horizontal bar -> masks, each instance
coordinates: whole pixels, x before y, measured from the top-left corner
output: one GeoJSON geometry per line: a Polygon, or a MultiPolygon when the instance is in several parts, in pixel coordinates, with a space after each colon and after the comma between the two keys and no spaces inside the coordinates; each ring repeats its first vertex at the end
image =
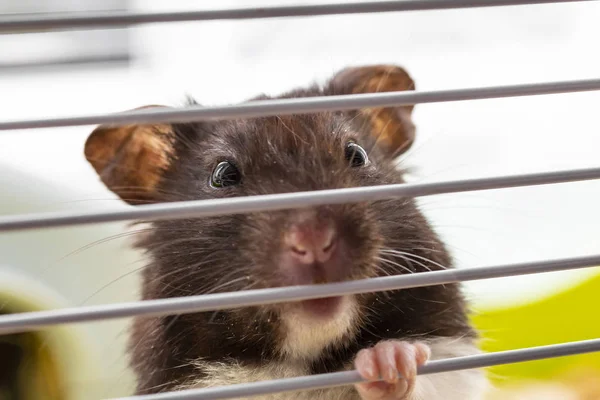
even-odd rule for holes
{"type": "Polygon", "coordinates": [[[307,285],[211,294],[125,303],[69,308],[13,314],[0,316],[0,335],[30,331],[49,325],[68,323],[96,321],[137,316],[160,316],[230,309],[274,303],[299,301],[311,299],[384,291],[453,283],[457,282],[560,271],[600,266],[600,254],[585,257],[551,260],[494,266],[418,273],[410,275],[400,275],[318,285],[307,285]]]}
{"type": "Polygon", "coordinates": [[[101,12],[36,16],[3,17],[0,21],[0,32],[12,33],[18,31],[81,29],[96,29],[106,27],[118,27],[154,23],[186,22],[193,21],[228,20],[260,19],[290,17],[299,17],[352,14],[415,11],[506,6],[531,5],[553,3],[574,3],[592,1],[596,0],[406,0],[399,1],[361,2],[346,4],[329,3],[325,4],[244,8],[198,11],[153,13],[141,12],[101,12]]]}
{"type": "MultiPolygon", "coordinates": [[[[248,383],[216,387],[184,390],[175,392],[167,392],[155,394],[124,397],[112,400],[218,400],[251,397],[255,396],[286,392],[333,387],[359,383],[364,381],[356,370],[348,371],[248,383]]],[[[417,370],[417,375],[427,375],[462,370],[483,368],[500,365],[533,361],[596,352],[600,351],[600,339],[588,340],[505,351],[431,361],[417,370]]]]}
{"type": "Polygon", "coordinates": [[[94,114],[72,117],[63,117],[8,121],[0,122],[0,131],[5,130],[28,129],[103,124],[111,124],[122,125],[134,123],[167,122],[187,122],[224,119],[315,113],[324,111],[347,110],[377,107],[386,107],[427,103],[447,102],[568,93],[600,90],[600,79],[552,82],[491,87],[433,91],[409,91],[374,93],[282,99],[261,100],[232,105],[212,107],[193,106],[182,108],[149,108],[119,113],[103,114],[94,114]]]}
{"type": "Polygon", "coordinates": [[[337,204],[370,201],[401,197],[419,197],[442,194],[562,183],[596,179],[600,179],[600,168],[594,168],[540,173],[428,183],[384,185],[264,195],[236,197],[231,198],[188,201],[140,205],[123,209],[100,212],[90,211],[66,211],[8,216],[0,218],[0,232],[71,226],[132,220],[159,220],[193,218],[299,208],[330,204],[337,204]]]}

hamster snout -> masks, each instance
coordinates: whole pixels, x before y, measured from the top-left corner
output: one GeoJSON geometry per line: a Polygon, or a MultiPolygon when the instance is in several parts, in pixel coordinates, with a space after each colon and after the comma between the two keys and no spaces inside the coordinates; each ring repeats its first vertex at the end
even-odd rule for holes
{"type": "Polygon", "coordinates": [[[320,221],[313,217],[310,217],[302,221],[294,224],[284,234],[284,262],[287,262],[302,265],[311,265],[315,263],[326,263],[335,258],[336,254],[338,237],[337,231],[333,223],[329,220],[320,221]]]}
{"type": "MultiPolygon", "coordinates": [[[[294,216],[293,221],[283,233],[283,240],[279,265],[284,282],[296,284],[315,284],[339,281],[349,276],[349,267],[344,256],[345,245],[344,238],[340,234],[333,219],[328,216],[320,215],[316,212],[308,211],[299,211],[294,216]]],[[[300,304],[304,311],[315,317],[331,317],[339,311],[341,299],[336,297],[305,301],[300,304]]]]}
{"type": "Polygon", "coordinates": [[[255,265],[254,273],[261,277],[267,287],[332,283],[364,277],[372,275],[369,268],[377,251],[378,245],[365,239],[373,236],[375,227],[366,220],[365,210],[358,207],[327,206],[305,209],[290,210],[277,213],[260,215],[249,218],[241,233],[244,241],[240,250],[249,257],[251,264],[255,265]]]}

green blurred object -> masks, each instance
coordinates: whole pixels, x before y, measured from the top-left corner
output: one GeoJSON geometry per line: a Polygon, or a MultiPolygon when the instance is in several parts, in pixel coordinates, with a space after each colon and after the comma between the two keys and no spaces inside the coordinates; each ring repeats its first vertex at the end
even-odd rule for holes
{"type": "MultiPolygon", "coordinates": [[[[482,349],[487,352],[501,351],[566,342],[600,338],[600,320],[597,308],[600,298],[600,273],[566,290],[525,305],[494,310],[482,311],[472,317],[474,324],[482,333],[482,349]]],[[[596,370],[600,377],[600,352],[581,355],[493,367],[489,369],[489,376],[497,387],[520,380],[543,380],[558,379],[573,372],[596,370]]]]}

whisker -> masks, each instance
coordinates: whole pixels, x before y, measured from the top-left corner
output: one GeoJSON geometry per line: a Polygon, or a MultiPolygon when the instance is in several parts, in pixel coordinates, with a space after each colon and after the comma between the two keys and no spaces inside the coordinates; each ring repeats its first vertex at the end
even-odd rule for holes
{"type": "MultiPolygon", "coordinates": [[[[217,310],[212,313],[211,316],[208,321],[208,325],[209,324],[215,323],[214,322],[215,317],[223,310],[217,310]]],[[[240,289],[239,291],[244,291],[249,290],[256,286],[257,284],[257,282],[253,282],[249,284],[240,289]]],[[[246,278],[250,279],[249,277],[246,278]]]]}
{"type": "Polygon", "coordinates": [[[110,286],[129,276],[130,276],[135,273],[137,273],[147,267],[144,264],[143,266],[135,269],[126,273],[121,275],[115,279],[111,280],[110,282],[104,285],[100,288],[94,292],[83,301],[80,305],[81,306],[85,305],[87,302],[104,290],[110,286]]]}
{"type": "MultiPolygon", "coordinates": [[[[194,275],[200,272],[196,269],[199,267],[212,262],[217,262],[222,261],[227,259],[227,257],[224,253],[219,259],[219,257],[207,258],[193,264],[187,264],[173,270],[166,274],[161,275],[148,282],[153,283],[158,280],[162,280],[180,272],[185,270],[189,270],[188,274],[181,277],[178,279],[184,279],[194,275]]],[[[206,279],[212,276],[218,276],[219,272],[215,272],[214,275],[206,275],[203,270],[202,278],[206,279]]]]}
{"type": "Polygon", "coordinates": [[[147,228],[129,232],[124,232],[106,237],[102,239],[93,242],[79,248],[73,251],[58,259],[57,262],[63,261],[67,258],[80,253],[93,247],[97,245],[121,238],[126,237],[132,236],[136,234],[147,232],[153,230],[150,228],[147,228]]]}
{"type": "Polygon", "coordinates": [[[375,257],[375,259],[382,262],[386,264],[390,264],[391,265],[396,266],[407,272],[412,274],[413,272],[412,270],[405,266],[393,261],[380,257],[375,257]]]}
{"type": "MultiPolygon", "coordinates": [[[[381,252],[388,254],[396,255],[400,256],[400,255],[413,258],[416,258],[426,262],[428,262],[444,270],[448,269],[448,267],[443,265],[428,258],[412,253],[405,252],[397,250],[387,249],[381,250],[381,252]]],[[[431,269],[422,264],[419,264],[430,270],[432,270],[431,269]]],[[[418,261],[414,260],[412,260],[416,262],[418,261]]]]}
{"type": "Polygon", "coordinates": [[[219,285],[215,287],[210,290],[205,292],[205,294],[208,294],[216,292],[218,290],[228,286],[244,280],[248,280],[251,278],[248,276],[243,276],[219,285]]]}

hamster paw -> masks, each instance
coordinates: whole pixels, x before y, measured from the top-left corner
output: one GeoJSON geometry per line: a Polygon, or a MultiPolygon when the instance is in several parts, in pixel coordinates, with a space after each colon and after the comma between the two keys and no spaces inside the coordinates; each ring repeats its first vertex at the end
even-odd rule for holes
{"type": "Polygon", "coordinates": [[[354,385],[363,400],[408,400],[414,388],[417,371],[417,367],[426,363],[430,356],[430,350],[427,345],[420,343],[411,343],[400,341],[381,341],[373,347],[361,350],[357,355],[354,363],[357,370],[362,377],[370,382],[366,382],[354,385]]]}

